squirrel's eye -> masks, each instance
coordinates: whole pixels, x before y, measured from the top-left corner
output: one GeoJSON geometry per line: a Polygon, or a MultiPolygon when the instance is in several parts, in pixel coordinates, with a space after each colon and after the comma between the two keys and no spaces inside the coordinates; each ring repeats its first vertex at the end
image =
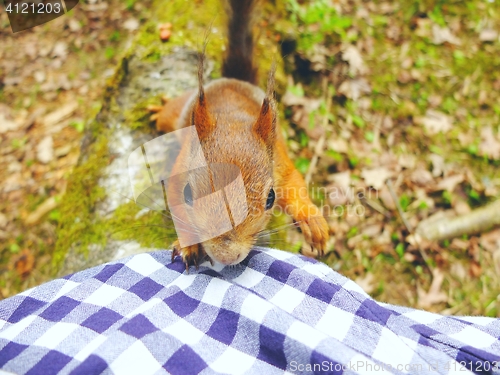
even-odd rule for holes
{"type": "Polygon", "coordinates": [[[191,187],[189,183],[185,185],[184,192],[184,197],[185,203],[192,207],[193,205],[193,196],[191,187]]]}
{"type": "Polygon", "coordinates": [[[268,195],[266,203],[265,209],[268,210],[273,207],[273,206],[275,199],[275,192],[273,188],[271,188],[268,195]]]}

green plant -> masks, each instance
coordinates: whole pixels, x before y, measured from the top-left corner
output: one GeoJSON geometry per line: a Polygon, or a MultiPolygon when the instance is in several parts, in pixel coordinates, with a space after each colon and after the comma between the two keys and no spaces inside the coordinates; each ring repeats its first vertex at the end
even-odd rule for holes
{"type": "Polygon", "coordinates": [[[348,39],[346,31],[352,26],[352,20],[350,17],[338,15],[336,11],[327,0],[315,0],[309,1],[304,4],[299,4],[297,0],[287,0],[287,8],[291,15],[291,20],[294,25],[298,26],[299,37],[297,41],[297,50],[300,52],[308,52],[317,44],[328,44],[348,39]]]}

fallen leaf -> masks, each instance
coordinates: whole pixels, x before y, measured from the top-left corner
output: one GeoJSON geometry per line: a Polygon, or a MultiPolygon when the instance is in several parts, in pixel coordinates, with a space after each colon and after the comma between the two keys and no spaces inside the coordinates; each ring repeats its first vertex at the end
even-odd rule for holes
{"type": "Polygon", "coordinates": [[[42,119],[42,123],[47,127],[51,127],[58,124],[58,123],[72,115],[78,107],[78,101],[72,101],[67,103],[57,110],[48,114],[42,119]]]}
{"type": "Polygon", "coordinates": [[[357,101],[363,94],[367,94],[371,92],[371,88],[368,82],[362,78],[351,80],[346,80],[342,83],[338,89],[339,93],[344,95],[348,98],[357,101]]]}
{"type": "Polygon", "coordinates": [[[482,141],[479,147],[479,151],[480,155],[486,156],[491,159],[500,159],[500,142],[497,140],[495,135],[494,135],[492,127],[488,126],[484,126],[481,131],[481,137],[482,141]]]}
{"type": "Polygon", "coordinates": [[[355,279],[356,284],[357,284],[366,292],[364,293],[370,294],[375,288],[375,284],[374,282],[376,281],[374,276],[372,273],[368,272],[367,274],[363,276],[359,276],[359,277],[355,279]]]}
{"type": "Polygon", "coordinates": [[[469,272],[472,277],[477,278],[481,276],[482,272],[482,268],[480,264],[476,261],[471,261],[470,264],[469,272]]]}
{"type": "Polygon", "coordinates": [[[457,200],[453,207],[458,215],[464,215],[472,211],[470,207],[465,201],[461,200],[457,200]]]}
{"type": "Polygon", "coordinates": [[[23,124],[20,124],[13,119],[11,109],[5,105],[1,104],[0,105],[0,134],[3,134],[7,132],[12,131],[18,130],[21,126],[23,124]]]}
{"type": "Polygon", "coordinates": [[[36,148],[36,155],[38,160],[42,163],[46,164],[53,160],[54,157],[53,140],[51,136],[46,136],[39,142],[36,148]]]}
{"type": "Polygon", "coordinates": [[[452,129],[452,122],[451,117],[441,112],[433,110],[427,110],[427,111],[424,117],[415,118],[415,122],[422,124],[431,135],[436,134],[440,132],[445,133],[452,129]]]}
{"type": "Polygon", "coordinates": [[[27,277],[33,269],[35,262],[35,258],[31,251],[27,249],[23,249],[19,254],[14,255],[11,259],[9,268],[15,269],[19,276],[23,278],[27,277]]]}
{"type": "Polygon", "coordinates": [[[378,196],[379,198],[382,202],[385,207],[389,210],[395,210],[396,206],[387,186],[383,186],[382,189],[378,189],[378,196]]]}
{"type": "Polygon", "coordinates": [[[447,301],[447,295],[441,291],[441,286],[444,279],[444,274],[438,269],[433,269],[433,279],[430,287],[428,292],[423,291],[420,286],[417,285],[418,303],[417,303],[420,308],[428,308],[433,305],[447,301]]]}
{"type": "Polygon", "coordinates": [[[56,208],[58,205],[58,203],[55,197],[51,197],[45,201],[41,204],[32,212],[27,216],[25,220],[25,224],[30,225],[36,224],[41,218],[49,212],[56,208]]]}
{"type": "Polygon", "coordinates": [[[342,59],[349,64],[349,71],[351,75],[364,74],[366,71],[366,67],[360,52],[354,45],[349,45],[342,51],[342,59]]]}
{"type": "Polygon", "coordinates": [[[373,225],[368,225],[362,229],[361,234],[367,237],[372,238],[376,237],[377,236],[381,233],[382,229],[382,224],[371,224],[373,225]]]}
{"type": "Polygon", "coordinates": [[[11,261],[13,263],[17,273],[20,276],[24,279],[31,273],[35,264],[35,257],[32,252],[27,249],[23,249],[20,253],[15,255],[11,261]]]}
{"type": "Polygon", "coordinates": [[[347,203],[353,201],[352,191],[350,186],[351,180],[350,171],[345,171],[345,172],[333,174],[328,177],[328,180],[333,182],[333,185],[328,187],[328,197],[330,202],[333,206],[346,204],[347,203]]]}
{"type": "Polygon", "coordinates": [[[385,184],[385,181],[393,175],[387,168],[383,167],[372,169],[365,169],[361,171],[361,176],[365,181],[366,184],[378,190],[382,188],[385,184]]]}
{"type": "Polygon", "coordinates": [[[451,192],[453,192],[456,186],[457,185],[464,181],[464,177],[461,173],[456,175],[450,176],[442,179],[436,186],[436,190],[445,190],[451,192]]]}
{"type": "Polygon", "coordinates": [[[133,31],[137,30],[139,27],[139,23],[137,19],[133,18],[130,18],[124,22],[123,25],[123,26],[126,30],[133,31]]]}
{"type": "Polygon", "coordinates": [[[433,24],[432,29],[433,44],[439,44],[437,45],[447,42],[451,44],[457,45],[461,45],[461,43],[460,39],[455,36],[451,33],[450,29],[446,27],[440,27],[439,25],[433,24]]]}
{"type": "Polygon", "coordinates": [[[409,154],[402,154],[404,155],[400,155],[398,159],[398,164],[402,167],[407,169],[411,169],[415,168],[417,161],[417,159],[415,155],[409,154]]]}
{"type": "Polygon", "coordinates": [[[500,274],[500,249],[498,250],[496,250],[493,254],[493,261],[494,265],[497,275],[500,274]]]}
{"type": "Polygon", "coordinates": [[[484,29],[480,32],[479,36],[479,40],[482,42],[493,42],[497,40],[498,38],[498,33],[496,30],[492,29],[484,29]]]}
{"type": "Polygon", "coordinates": [[[493,253],[497,251],[500,251],[500,229],[498,229],[485,233],[483,233],[480,238],[480,245],[485,249],[493,253]]]}
{"type": "Polygon", "coordinates": [[[456,238],[454,239],[453,239],[450,245],[450,249],[459,250],[464,251],[468,249],[469,245],[469,241],[464,240],[456,238]]]}
{"type": "Polygon", "coordinates": [[[0,214],[0,228],[5,228],[7,226],[8,220],[5,214],[1,213],[0,214]]]}
{"type": "Polygon", "coordinates": [[[434,181],[432,174],[428,171],[420,168],[413,171],[410,177],[411,181],[416,184],[422,186],[424,186],[434,181]]]}
{"type": "Polygon", "coordinates": [[[77,32],[81,29],[81,25],[80,22],[73,18],[70,18],[68,25],[71,31],[73,32],[77,32]]]}
{"type": "Polygon", "coordinates": [[[332,174],[328,176],[328,180],[334,182],[336,186],[337,186],[343,189],[347,190],[350,188],[351,180],[351,173],[349,170],[344,172],[332,174]]]}
{"type": "Polygon", "coordinates": [[[67,48],[67,44],[63,41],[57,41],[53,48],[51,56],[54,57],[59,57],[64,58],[66,57],[68,53],[67,48]]]}
{"type": "Polygon", "coordinates": [[[432,164],[432,175],[435,177],[441,176],[443,174],[445,167],[444,159],[442,156],[433,153],[429,155],[429,158],[432,164]]]}
{"type": "Polygon", "coordinates": [[[336,138],[328,141],[328,148],[338,153],[347,153],[348,151],[348,145],[346,141],[342,138],[336,138]]]}

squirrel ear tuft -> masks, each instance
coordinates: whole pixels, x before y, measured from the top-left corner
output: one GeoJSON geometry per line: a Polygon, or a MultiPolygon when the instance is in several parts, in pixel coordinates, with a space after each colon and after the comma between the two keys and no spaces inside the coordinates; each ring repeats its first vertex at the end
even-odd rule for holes
{"type": "Polygon", "coordinates": [[[276,137],[276,116],[273,96],[274,92],[276,63],[273,61],[268,77],[266,97],[264,98],[259,117],[253,127],[253,131],[260,137],[263,139],[269,149],[271,149],[274,144],[276,137]]]}
{"type": "Polygon", "coordinates": [[[276,120],[273,102],[270,98],[266,97],[263,102],[259,116],[257,120],[253,126],[253,130],[255,134],[261,138],[266,144],[270,149],[274,144],[276,136],[276,120]]]}
{"type": "Polygon", "coordinates": [[[198,96],[195,103],[192,115],[192,124],[194,124],[197,130],[198,136],[200,140],[205,138],[213,131],[215,127],[215,123],[213,119],[208,110],[207,100],[206,99],[203,86],[203,78],[205,55],[205,51],[207,40],[205,40],[202,51],[198,55],[198,96]]]}
{"type": "Polygon", "coordinates": [[[215,128],[215,123],[213,119],[208,110],[207,101],[204,92],[203,87],[200,87],[200,90],[196,99],[192,115],[192,124],[194,124],[196,128],[199,138],[202,139],[206,138],[215,128]]]}

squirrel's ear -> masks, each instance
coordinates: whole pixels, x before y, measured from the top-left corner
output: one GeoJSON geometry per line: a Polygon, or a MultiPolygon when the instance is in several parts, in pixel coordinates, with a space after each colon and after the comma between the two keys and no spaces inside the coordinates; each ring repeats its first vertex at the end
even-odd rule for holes
{"type": "Polygon", "coordinates": [[[206,138],[215,128],[215,123],[213,119],[208,110],[207,101],[204,92],[203,87],[200,88],[194,107],[192,115],[192,124],[194,124],[196,128],[199,138],[202,139],[206,138]]]}
{"type": "Polygon", "coordinates": [[[273,61],[268,77],[266,97],[264,98],[259,117],[253,127],[253,131],[265,142],[269,149],[271,149],[275,142],[276,136],[276,117],[274,101],[274,91],[276,63],[273,61]]]}
{"type": "Polygon", "coordinates": [[[258,136],[265,142],[268,147],[273,147],[276,137],[276,119],[274,111],[274,107],[272,101],[267,96],[263,102],[259,116],[257,120],[253,126],[254,133],[258,136]]]}

